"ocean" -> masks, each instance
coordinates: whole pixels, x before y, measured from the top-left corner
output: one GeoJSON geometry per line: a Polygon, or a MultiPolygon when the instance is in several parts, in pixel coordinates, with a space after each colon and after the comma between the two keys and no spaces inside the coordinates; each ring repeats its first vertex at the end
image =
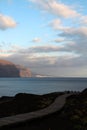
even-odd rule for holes
{"type": "Polygon", "coordinates": [[[45,78],[0,78],[0,96],[13,96],[18,93],[25,93],[38,94],[40,95],[49,93],[54,92],[56,92],[69,91],[67,90],[72,91],[81,91],[85,89],[86,87],[87,89],[87,78],[50,78],[52,77],[48,78],[49,77],[45,78]]]}

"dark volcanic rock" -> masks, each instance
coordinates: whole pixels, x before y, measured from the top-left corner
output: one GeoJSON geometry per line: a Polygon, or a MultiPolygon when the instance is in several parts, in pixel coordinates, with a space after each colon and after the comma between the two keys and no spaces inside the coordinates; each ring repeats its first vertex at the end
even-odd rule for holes
{"type": "Polygon", "coordinates": [[[20,75],[19,71],[16,66],[12,63],[8,61],[2,60],[0,60],[0,77],[20,77],[20,75]]]}
{"type": "Polygon", "coordinates": [[[60,96],[62,93],[53,93],[42,95],[28,94],[24,93],[21,93],[17,94],[13,97],[1,97],[0,100],[0,118],[10,116],[19,114],[24,113],[30,112],[42,109],[48,106],[54,101],[56,97],[60,96]]]}
{"type": "Polygon", "coordinates": [[[31,71],[28,69],[30,68],[26,68],[20,65],[16,65],[8,61],[2,60],[0,60],[0,77],[31,77],[31,71]]]}
{"type": "Polygon", "coordinates": [[[86,95],[87,97],[87,88],[83,90],[81,94],[85,96],[86,95]]]}

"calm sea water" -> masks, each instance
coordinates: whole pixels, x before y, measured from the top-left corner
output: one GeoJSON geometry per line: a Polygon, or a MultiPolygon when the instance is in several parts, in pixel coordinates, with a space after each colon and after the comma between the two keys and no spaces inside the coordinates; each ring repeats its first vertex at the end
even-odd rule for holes
{"type": "Polygon", "coordinates": [[[0,96],[12,96],[18,93],[25,93],[40,94],[44,94],[52,92],[65,91],[69,90],[72,91],[81,91],[85,89],[86,87],[87,89],[87,78],[0,78],[0,96]]]}

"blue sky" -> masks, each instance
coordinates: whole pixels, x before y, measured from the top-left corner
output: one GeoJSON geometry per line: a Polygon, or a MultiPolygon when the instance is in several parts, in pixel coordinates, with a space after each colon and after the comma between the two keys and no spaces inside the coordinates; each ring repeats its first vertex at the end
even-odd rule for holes
{"type": "Polygon", "coordinates": [[[17,64],[21,64],[26,66],[30,68],[33,72],[42,74],[55,76],[62,77],[87,77],[87,8],[86,10],[87,1],[85,0],[76,0],[78,1],[68,0],[66,1],[64,0],[13,0],[0,0],[0,58],[3,59],[11,61],[17,64]]]}

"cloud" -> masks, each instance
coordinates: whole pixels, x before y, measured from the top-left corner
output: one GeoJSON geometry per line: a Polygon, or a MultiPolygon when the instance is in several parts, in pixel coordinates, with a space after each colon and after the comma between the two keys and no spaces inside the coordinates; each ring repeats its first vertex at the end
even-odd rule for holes
{"type": "Polygon", "coordinates": [[[80,24],[82,24],[87,25],[87,16],[84,16],[80,17],[80,24]]]}
{"type": "Polygon", "coordinates": [[[14,62],[16,62],[16,64],[19,64],[17,63],[22,64],[20,63],[25,64],[28,66],[29,65],[32,67],[38,67],[42,65],[42,67],[45,66],[49,66],[47,67],[51,66],[55,66],[58,65],[58,67],[61,63],[63,66],[64,61],[72,58],[74,56],[67,56],[69,55],[63,56],[42,56],[38,55],[40,56],[34,55],[33,56],[30,54],[25,55],[17,54],[11,54],[13,55],[9,55],[9,56],[5,58],[14,62]]]}
{"type": "MultiPolygon", "coordinates": [[[[48,44],[50,45],[37,46],[27,47],[27,48],[15,45],[11,45],[11,46],[5,49],[4,49],[2,45],[1,47],[1,53],[3,53],[4,55],[4,53],[12,55],[12,54],[25,55],[25,56],[30,55],[41,55],[45,54],[47,56],[51,54],[52,52],[52,55],[57,55],[62,52],[63,53],[71,53],[72,54],[73,53],[73,55],[77,56],[77,54],[74,54],[73,52],[77,51],[78,46],[75,45],[77,44],[72,44],[68,43],[70,44],[62,44],[56,45],[48,44]]],[[[56,39],[56,42],[60,42],[64,41],[64,39],[56,39]]]]}
{"type": "Polygon", "coordinates": [[[55,19],[51,21],[48,25],[54,29],[55,30],[60,30],[62,27],[62,23],[60,19],[55,19]]]}
{"type": "Polygon", "coordinates": [[[0,28],[1,30],[5,30],[9,28],[13,28],[17,26],[17,24],[11,17],[3,15],[4,14],[0,14],[0,28]]]}
{"type": "Polygon", "coordinates": [[[55,19],[53,20],[50,22],[49,22],[48,26],[50,27],[55,31],[66,31],[72,28],[68,26],[64,26],[62,20],[63,19],[55,19]]]}
{"type": "Polygon", "coordinates": [[[79,55],[83,55],[85,57],[86,54],[87,56],[87,27],[83,26],[84,27],[80,27],[74,28],[75,27],[71,28],[61,31],[63,32],[57,35],[60,36],[66,39],[66,43],[65,47],[67,51],[71,51],[79,55]]]}
{"type": "MultiPolygon", "coordinates": [[[[3,55],[3,59],[7,58],[6,59],[13,62],[17,64],[22,64],[31,68],[36,68],[36,69],[38,68],[43,70],[44,73],[44,69],[45,67],[48,68],[55,68],[55,69],[57,68],[58,69],[59,67],[62,72],[62,68],[69,68],[67,67],[72,68],[85,67],[87,63],[87,60],[85,60],[87,57],[83,58],[83,56],[77,56],[77,57],[73,55],[69,54],[68,54],[61,56],[42,56],[38,55],[40,56],[34,55],[33,56],[30,54],[26,55],[14,54],[13,55],[9,55],[4,57],[3,55]]],[[[57,72],[57,70],[54,71],[57,72]]]]}
{"type": "Polygon", "coordinates": [[[41,46],[33,47],[31,48],[32,52],[44,53],[43,52],[45,53],[54,52],[61,51],[59,50],[63,48],[63,46],[58,46],[48,45],[50,46],[46,45],[48,46],[41,46]]]}
{"type": "Polygon", "coordinates": [[[45,53],[53,52],[57,52],[70,53],[79,56],[83,56],[87,55],[87,26],[84,25],[87,25],[87,16],[80,14],[74,9],[67,5],[60,2],[56,0],[28,0],[31,2],[40,9],[50,13],[53,15],[55,15],[59,17],[55,19],[48,23],[50,24],[48,24],[53,30],[54,31],[58,31],[58,38],[54,39],[55,40],[51,42],[55,42],[57,43],[62,42],[62,46],[56,46],[56,48],[55,50],[52,46],[50,47],[44,46],[46,47],[41,47],[33,48],[33,53],[34,51],[39,52],[47,52],[45,53]],[[74,18],[72,19],[59,19],[61,18],[74,18]],[[64,22],[64,26],[63,24],[64,22]],[[65,21],[62,21],[63,20],[65,21]],[[74,23],[75,22],[77,23],[74,23]],[[70,24],[67,24],[68,23],[70,24]]]}
{"type": "Polygon", "coordinates": [[[23,54],[39,54],[44,53],[48,54],[49,53],[53,53],[63,51],[65,50],[66,51],[63,45],[58,45],[60,46],[54,45],[47,45],[43,46],[35,46],[27,48],[22,49],[24,48],[20,48],[20,49],[16,51],[16,53],[23,54]]]}
{"type": "Polygon", "coordinates": [[[65,41],[64,38],[57,38],[53,40],[53,42],[60,43],[65,41]]]}
{"type": "Polygon", "coordinates": [[[67,18],[78,17],[80,14],[69,6],[62,3],[56,0],[28,0],[34,4],[36,4],[38,7],[39,8],[50,13],[60,17],[67,18]]]}
{"type": "Polygon", "coordinates": [[[83,26],[82,27],[74,28],[75,27],[70,28],[72,27],[68,28],[64,29],[64,30],[60,35],[60,36],[64,36],[68,38],[71,37],[73,37],[75,39],[79,37],[80,38],[87,37],[87,27],[83,26]]]}
{"type": "Polygon", "coordinates": [[[41,38],[36,37],[36,38],[33,39],[32,42],[37,43],[41,42],[41,38]]]}
{"type": "Polygon", "coordinates": [[[37,55],[39,55],[37,54],[42,55],[44,53],[47,55],[49,55],[49,53],[54,53],[66,51],[65,47],[63,46],[65,45],[53,45],[49,44],[51,45],[37,46],[27,47],[27,48],[15,45],[13,45],[5,49],[4,49],[2,45],[1,47],[1,53],[5,54],[3,53],[10,54],[17,54],[20,55],[18,54],[22,55],[26,55],[30,54],[34,55],[32,54],[37,55]]]}
{"type": "Polygon", "coordinates": [[[4,41],[0,42],[0,55],[5,55],[3,56],[10,55],[17,53],[20,49],[21,48],[22,50],[22,47],[18,46],[18,45],[7,42],[4,41]]]}
{"type": "MultiPolygon", "coordinates": [[[[51,51],[54,52],[58,51],[56,47],[55,45],[55,47],[51,47],[47,48],[47,50],[44,49],[45,47],[43,49],[43,51],[42,48],[38,47],[38,49],[34,48],[32,48],[30,49],[34,49],[32,53],[27,48],[23,50],[21,48],[21,50],[25,52],[27,51],[27,53],[23,53],[21,54],[20,49],[18,54],[18,52],[10,54],[5,55],[7,54],[0,55],[0,59],[1,58],[14,62],[16,64],[21,64],[28,67],[31,67],[29,68],[37,73],[47,74],[51,74],[57,76],[71,76],[75,75],[79,76],[79,74],[80,74],[86,71],[87,65],[87,55],[83,56],[84,55],[77,55],[73,53],[66,53],[63,55],[57,55],[56,53],[56,56],[50,55],[48,55],[51,51]],[[45,52],[44,56],[43,54],[42,56],[42,51],[45,52]],[[84,71],[83,70],[84,67],[84,71]]],[[[75,49],[78,50],[74,45],[75,44],[70,44],[73,46],[68,45],[63,48],[63,50],[61,50],[61,48],[58,49],[62,51],[65,49],[65,50],[68,49],[70,50],[68,51],[72,50],[74,51],[75,49]]]]}

